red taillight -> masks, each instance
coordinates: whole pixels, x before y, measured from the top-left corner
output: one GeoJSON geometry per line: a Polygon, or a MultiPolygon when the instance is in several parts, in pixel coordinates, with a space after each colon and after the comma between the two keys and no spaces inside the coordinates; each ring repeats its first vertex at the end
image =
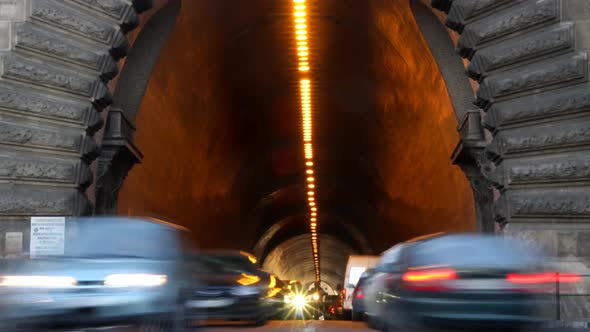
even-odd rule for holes
{"type": "Polygon", "coordinates": [[[558,274],[558,279],[560,283],[575,283],[581,281],[582,278],[581,275],[577,274],[569,274],[562,273],[564,274],[558,274]]]}
{"type": "Polygon", "coordinates": [[[362,289],[360,287],[356,290],[355,294],[355,298],[362,299],[364,298],[364,295],[362,289]]]}
{"type": "Polygon", "coordinates": [[[409,271],[403,274],[402,279],[403,281],[412,283],[429,282],[433,281],[452,280],[457,279],[457,273],[452,269],[430,269],[428,270],[417,270],[409,271]]]}
{"type": "Polygon", "coordinates": [[[432,291],[437,292],[452,289],[451,285],[447,282],[458,278],[456,271],[449,268],[445,268],[441,269],[435,269],[413,270],[407,272],[402,275],[403,286],[407,289],[418,291],[432,291]]]}
{"type": "Polygon", "coordinates": [[[506,280],[513,283],[522,284],[532,284],[553,283],[557,282],[562,283],[573,283],[581,281],[581,276],[577,274],[555,273],[533,273],[527,274],[511,273],[506,276],[506,280]]]}
{"type": "Polygon", "coordinates": [[[331,305],[329,311],[330,309],[330,313],[334,314],[335,312],[335,308],[332,306],[331,305]]]}

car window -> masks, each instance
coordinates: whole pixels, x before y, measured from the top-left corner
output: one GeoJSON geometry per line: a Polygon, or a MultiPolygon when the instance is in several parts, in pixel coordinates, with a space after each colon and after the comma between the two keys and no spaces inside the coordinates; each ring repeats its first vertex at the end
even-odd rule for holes
{"type": "Polygon", "coordinates": [[[380,262],[380,268],[385,271],[393,271],[397,269],[401,263],[401,256],[403,247],[401,244],[393,247],[385,252],[380,262]]]}
{"type": "Polygon", "coordinates": [[[252,264],[246,264],[238,257],[232,256],[210,255],[201,255],[193,258],[194,262],[196,263],[198,268],[201,273],[212,274],[219,274],[223,275],[238,274],[249,272],[253,272],[250,266],[247,266],[252,264]]]}
{"type": "Polygon", "coordinates": [[[91,258],[115,258],[120,257],[158,259],[175,259],[180,257],[181,251],[179,235],[179,231],[173,228],[140,221],[136,222],[127,221],[95,220],[73,220],[66,223],[66,231],[64,249],[64,256],[91,258]]]}
{"type": "Polygon", "coordinates": [[[508,238],[493,236],[449,236],[422,242],[412,247],[410,256],[412,265],[444,265],[448,264],[462,266],[522,266],[528,264],[535,264],[539,263],[540,256],[532,250],[508,238]]]}

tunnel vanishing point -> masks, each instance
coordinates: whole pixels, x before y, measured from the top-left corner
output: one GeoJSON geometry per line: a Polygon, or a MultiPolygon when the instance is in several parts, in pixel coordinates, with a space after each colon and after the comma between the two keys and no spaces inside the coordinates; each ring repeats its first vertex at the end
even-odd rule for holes
{"type": "MultiPolygon", "coordinates": [[[[31,216],[69,216],[111,214],[158,216],[191,228],[197,246],[232,248],[252,251],[268,269],[287,279],[312,280],[314,272],[309,235],[291,0],[0,0],[0,250],[3,256],[28,251],[31,216]],[[21,232],[20,247],[7,237],[21,232]]],[[[331,285],[341,282],[348,253],[377,254],[397,242],[430,232],[475,230],[510,235],[544,247],[555,260],[585,270],[590,256],[590,98],[587,51],[590,45],[590,1],[584,0],[308,0],[310,41],[313,54],[315,171],[318,189],[321,278],[331,285]]]]}

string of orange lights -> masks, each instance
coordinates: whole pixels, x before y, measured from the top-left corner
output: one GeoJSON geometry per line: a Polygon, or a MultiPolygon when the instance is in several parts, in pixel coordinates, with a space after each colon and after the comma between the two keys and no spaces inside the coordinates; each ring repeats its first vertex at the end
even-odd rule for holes
{"type": "Polygon", "coordinates": [[[300,78],[299,85],[301,101],[302,129],[303,136],[307,191],[307,198],[310,211],[310,225],[311,241],[315,271],[316,278],[316,282],[320,282],[320,264],[318,244],[318,208],[316,200],[316,188],[314,172],[313,122],[312,111],[312,85],[309,73],[311,69],[310,62],[310,53],[308,37],[308,20],[306,0],[293,0],[295,35],[298,65],[298,70],[300,73],[300,78]]]}

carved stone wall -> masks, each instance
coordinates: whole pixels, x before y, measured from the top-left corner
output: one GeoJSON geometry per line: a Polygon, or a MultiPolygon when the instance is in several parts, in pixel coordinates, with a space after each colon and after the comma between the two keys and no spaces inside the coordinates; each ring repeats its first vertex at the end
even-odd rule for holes
{"type": "Polygon", "coordinates": [[[68,216],[90,214],[94,212],[94,203],[87,197],[86,190],[93,180],[90,164],[99,156],[100,149],[94,135],[103,125],[101,114],[113,100],[106,83],[117,75],[117,61],[126,55],[128,44],[125,33],[139,25],[139,12],[150,7],[150,1],[104,0],[1,0],[0,8],[0,257],[4,252],[4,234],[8,231],[24,232],[23,250],[27,251],[29,217],[35,215],[51,215],[68,216]]]}
{"type": "Polygon", "coordinates": [[[469,61],[467,74],[479,83],[475,104],[485,111],[484,126],[493,133],[493,139],[485,150],[486,157],[494,164],[487,178],[502,192],[494,207],[496,221],[508,224],[505,230],[506,234],[516,236],[546,248],[552,256],[586,262],[590,255],[579,235],[590,220],[589,198],[590,160],[587,153],[590,142],[590,91],[588,81],[588,60],[586,52],[590,43],[590,38],[583,30],[587,25],[590,2],[569,0],[478,1],[462,0],[434,0],[431,5],[447,13],[446,25],[461,34],[457,46],[457,52],[469,61]]]}

